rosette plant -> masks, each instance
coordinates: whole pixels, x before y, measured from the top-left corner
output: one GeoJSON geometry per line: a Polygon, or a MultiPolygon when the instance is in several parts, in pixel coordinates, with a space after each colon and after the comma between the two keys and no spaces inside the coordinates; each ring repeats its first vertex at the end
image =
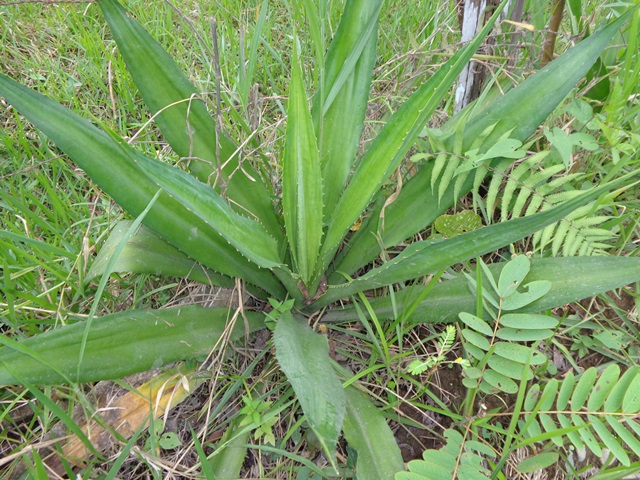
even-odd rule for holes
{"type": "MultiPolygon", "coordinates": [[[[405,242],[426,229],[474,186],[473,175],[460,180],[434,176],[432,163],[417,164],[416,169],[399,169],[418,137],[496,21],[498,10],[473,42],[461,47],[393,113],[361,155],[359,149],[376,53],[378,19],[382,0],[348,0],[320,69],[318,89],[309,103],[299,57],[292,58],[284,147],[277,166],[244,157],[241,146],[223,133],[196,89],[165,51],[116,0],[98,2],[131,74],[164,138],[181,161],[177,166],[145,156],[121,138],[100,129],[54,101],[0,74],[0,95],[46,135],[136,220],[116,227],[93,268],[105,278],[114,270],[188,277],[217,286],[232,287],[239,279],[253,296],[276,308],[269,313],[247,309],[231,328],[232,340],[271,324],[276,355],[310,425],[328,453],[333,451],[342,431],[358,453],[358,471],[367,479],[367,470],[386,479],[404,467],[390,430],[369,399],[353,386],[345,389],[329,355],[326,338],[311,327],[309,321],[359,321],[351,300],[357,294],[374,290],[378,298],[370,303],[379,320],[402,314],[407,322],[453,322],[461,311],[475,311],[476,297],[462,277],[420,287],[418,279],[504,247],[558,221],[576,209],[634,181],[631,173],[590,189],[554,207],[526,217],[508,220],[448,239],[405,242]],[[389,186],[396,173],[404,176],[401,189],[389,186]],[[383,252],[388,252],[383,263],[371,264],[383,252]],[[395,291],[394,308],[385,293],[395,291]]],[[[180,360],[206,356],[224,334],[231,316],[226,308],[183,307],[119,312],[58,328],[22,341],[6,341],[0,352],[0,384],[33,385],[85,382],[115,378],[180,360]]],[[[456,142],[464,153],[473,145],[482,152],[504,137],[525,141],[593,65],[627,15],[598,31],[495,101],[463,112],[462,119],[445,126],[440,141],[448,149],[456,142]]],[[[544,279],[551,283],[550,292],[525,306],[527,311],[540,311],[640,280],[640,258],[579,257],[533,259],[527,281],[544,279]]]]}

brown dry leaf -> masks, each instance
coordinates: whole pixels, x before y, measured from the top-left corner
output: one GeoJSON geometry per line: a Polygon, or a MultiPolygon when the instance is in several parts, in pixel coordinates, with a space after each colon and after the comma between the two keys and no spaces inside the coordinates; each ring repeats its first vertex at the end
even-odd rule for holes
{"type": "MultiPolygon", "coordinates": [[[[145,424],[149,424],[150,412],[155,420],[187,398],[205,380],[202,378],[194,378],[191,374],[195,372],[195,368],[187,368],[184,364],[180,364],[148,381],[139,387],[128,392],[118,397],[109,404],[99,407],[98,412],[104,421],[100,423],[93,421],[78,424],[97,450],[102,452],[107,450],[115,440],[112,434],[113,430],[126,439],[130,438],[136,430],[145,424]]],[[[92,455],[79,438],[74,436],[63,446],[63,455],[71,462],[80,467],[84,466],[83,461],[92,455]]]]}

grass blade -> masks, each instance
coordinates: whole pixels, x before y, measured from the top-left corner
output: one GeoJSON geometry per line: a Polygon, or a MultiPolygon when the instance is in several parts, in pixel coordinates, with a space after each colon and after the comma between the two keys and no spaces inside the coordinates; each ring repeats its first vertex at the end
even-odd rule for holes
{"type": "Polygon", "coordinates": [[[73,420],[72,416],[63,409],[49,396],[42,392],[24,377],[20,371],[16,371],[16,376],[18,383],[25,386],[33,396],[55,415],[68,428],[71,433],[75,434],[80,441],[88,450],[99,458],[103,458],[101,454],[96,449],[77,423],[73,420]]]}
{"type": "Polygon", "coordinates": [[[258,57],[257,52],[261,39],[263,30],[265,26],[266,16],[269,9],[269,4],[268,0],[263,0],[262,4],[259,7],[259,16],[254,29],[250,47],[245,75],[240,74],[239,83],[239,92],[242,105],[246,107],[249,102],[249,90],[254,81],[254,76],[258,57]]]}

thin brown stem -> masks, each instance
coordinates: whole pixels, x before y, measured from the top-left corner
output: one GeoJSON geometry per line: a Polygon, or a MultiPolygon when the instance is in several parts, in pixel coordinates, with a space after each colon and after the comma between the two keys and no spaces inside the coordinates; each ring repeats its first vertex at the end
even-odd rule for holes
{"type": "Polygon", "coordinates": [[[554,7],[543,46],[541,66],[544,66],[548,63],[553,60],[556,40],[563,14],[565,4],[565,0],[555,0],[554,7]]]}
{"type": "Polygon", "coordinates": [[[214,121],[216,141],[215,146],[215,152],[217,173],[215,183],[220,182],[221,194],[224,187],[224,180],[222,176],[222,165],[220,155],[221,148],[220,137],[222,128],[221,121],[221,77],[220,60],[217,33],[217,21],[213,18],[211,22],[213,46],[213,60],[215,83],[215,98],[216,104],[215,123],[214,121]]]}

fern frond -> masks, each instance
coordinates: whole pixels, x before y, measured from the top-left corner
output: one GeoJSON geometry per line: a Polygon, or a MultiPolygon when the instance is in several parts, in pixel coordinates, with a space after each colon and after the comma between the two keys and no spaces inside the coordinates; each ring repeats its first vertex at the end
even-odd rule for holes
{"type": "MultiPolygon", "coordinates": [[[[550,285],[549,281],[533,281],[523,286],[526,291],[518,291],[530,270],[530,261],[526,255],[518,255],[506,264],[496,282],[481,258],[478,263],[488,275],[489,285],[495,292],[489,293],[489,288],[483,288],[481,296],[499,310],[493,317],[493,326],[477,316],[462,311],[458,317],[465,326],[461,331],[464,349],[470,356],[472,367],[463,369],[465,377],[462,382],[467,388],[477,388],[486,393],[494,393],[498,391],[513,394],[518,391],[517,381],[529,380],[533,378],[531,367],[543,364],[547,361],[547,357],[534,346],[525,345],[526,342],[543,340],[552,337],[560,320],[551,316],[525,313],[506,313],[523,307],[540,298],[549,291],[550,285]]],[[[477,290],[478,286],[473,277],[467,276],[472,290],[477,290]]]]}
{"type": "Polygon", "coordinates": [[[493,393],[499,391],[512,394],[517,392],[518,386],[516,381],[528,380],[534,377],[528,365],[540,365],[548,360],[539,350],[519,343],[510,343],[509,340],[523,341],[539,340],[553,336],[553,331],[548,328],[552,323],[542,323],[550,320],[557,324],[557,320],[543,315],[521,314],[504,315],[500,321],[505,324],[517,326],[518,328],[504,326],[492,332],[490,327],[482,319],[464,312],[458,315],[467,328],[462,329],[462,335],[465,341],[464,349],[478,362],[486,364],[484,370],[479,378],[472,378],[465,372],[467,378],[463,379],[463,384],[469,388],[478,388],[487,393],[493,393]]]}
{"type": "MultiPolygon", "coordinates": [[[[453,179],[456,170],[460,164],[460,159],[456,154],[448,156],[448,158],[444,169],[439,180],[438,191],[438,201],[440,202],[443,196],[449,185],[453,179]]],[[[468,172],[464,173],[468,175],[468,172]]]]}
{"type": "MultiPolygon", "coordinates": [[[[541,165],[550,152],[544,151],[531,156],[515,166],[510,160],[503,161],[491,169],[491,177],[486,195],[486,209],[489,219],[499,216],[500,221],[532,215],[582,194],[580,190],[564,190],[581,175],[579,174],[566,174],[559,176],[566,168],[562,165],[553,165],[545,167],[541,165]]],[[[612,198],[608,198],[599,203],[594,202],[579,209],[563,220],[535,233],[532,238],[534,249],[540,251],[549,248],[554,256],[561,254],[565,256],[578,255],[603,255],[613,246],[607,242],[616,237],[614,233],[617,227],[607,230],[597,227],[614,218],[603,213],[612,203],[612,198]]],[[[480,184],[474,181],[474,196],[476,195],[480,184]]]]}
{"type": "Polygon", "coordinates": [[[527,393],[524,406],[528,411],[520,422],[520,432],[527,443],[534,441],[538,438],[550,438],[556,445],[561,446],[567,441],[578,450],[587,448],[597,456],[601,457],[603,446],[624,466],[629,466],[631,462],[629,454],[640,456],[640,424],[637,417],[640,412],[640,367],[633,367],[620,376],[620,367],[613,363],[600,373],[593,367],[576,377],[570,372],[561,383],[555,379],[550,380],[542,391],[539,385],[533,385],[527,393]]]}
{"type": "Polygon", "coordinates": [[[488,479],[491,473],[483,464],[484,458],[495,458],[495,452],[485,444],[472,440],[466,440],[457,430],[449,429],[444,432],[446,443],[440,450],[426,450],[423,454],[423,459],[410,461],[407,466],[409,471],[405,472],[400,472],[395,475],[395,480],[428,480],[475,479],[479,480],[488,479]]]}
{"type": "Polygon", "coordinates": [[[423,360],[414,360],[408,365],[407,370],[411,375],[419,375],[426,371],[443,363],[446,361],[446,353],[451,350],[456,338],[456,329],[454,325],[447,325],[438,340],[437,353],[434,355],[429,356],[423,360]]]}
{"type": "MultiPolygon", "coordinates": [[[[439,203],[451,185],[454,200],[458,198],[470,175],[473,175],[472,195],[474,211],[483,206],[479,192],[489,176],[488,192],[484,196],[484,206],[488,223],[494,218],[499,217],[501,221],[528,216],[553,207],[582,193],[580,190],[569,190],[568,185],[574,183],[581,174],[567,172],[564,164],[543,165],[551,151],[538,152],[519,162],[514,163],[514,159],[522,157],[529,145],[522,145],[509,137],[510,131],[504,134],[487,148],[486,141],[496,125],[488,126],[464,151],[461,139],[461,132],[464,125],[463,120],[453,131],[445,133],[433,130],[429,135],[434,164],[431,177],[431,188],[436,191],[439,203]]],[[[532,239],[534,250],[541,251],[549,247],[553,255],[603,255],[613,246],[608,241],[614,237],[617,225],[607,237],[601,230],[591,228],[599,223],[600,217],[606,217],[603,222],[614,217],[603,215],[603,211],[612,204],[612,196],[603,202],[591,204],[573,216],[536,233],[532,239]],[[595,216],[599,220],[594,223],[589,220],[595,216]]]]}
{"type": "MultiPolygon", "coordinates": [[[[491,175],[490,180],[489,187],[485,197],[485,202],[487,214],[491,219],[494,215],[497,204],[498,193],[499,195],[503,181],[503,176],[499,175],[491,175]]],[[[506,160],[499,163],[494,170],[502,172],[507,170],[512,163],[511,161],[506,160]]],[[[473,193],[474,191],[474,198],[477,194],[480,184],[474,181],[473,193]]]]}
{"type": "Polygon", "coordinates": [[[431,182],[431,189],[433,190],[443,170],[449,159],[449,155],[445,153],[439,153],[436,157],[434,162],[434,166],[432,171],[431,182]]]}
{"type": "Polygon", "coordinates": [[[552,254],[556,257],[562,249],[562,254],[566,256],[577,253],[581,255],[603,255],[612,246],[603,242],[615,238],[615,234],[609,229],[592,228],[611,219],[602,215],[589,216],[595,207],[591,204],[578,209],[561,221],[535,233],[531,239],[540,251],[550,245],[552,254]]]}
{"type": "MultiPolygon", "coordinates": [[[[478,170],[483,165],[479,165],[467,169],[459,173],[457,171],[464,163],[469,161],[464,159],[463,144],[463,134],[465,121],[463,119],[457,126],[455,131],[449,134],[453,139],[453,151],[445,154],[446,150],[444,143],[435,131],[429,137],[433,152],[437,152],[434,165],[431,176],[431,188],[435,189],[436,184],[438,184],[438,201],[440,202],[445,192],[453,181],[454,183],[454,200],[457,199],[463,186],[472,170],[478,170]]],[[[494,129],[496,124],[486,128],[473,142],[466,153],[477,152],[494,129]]]]}

